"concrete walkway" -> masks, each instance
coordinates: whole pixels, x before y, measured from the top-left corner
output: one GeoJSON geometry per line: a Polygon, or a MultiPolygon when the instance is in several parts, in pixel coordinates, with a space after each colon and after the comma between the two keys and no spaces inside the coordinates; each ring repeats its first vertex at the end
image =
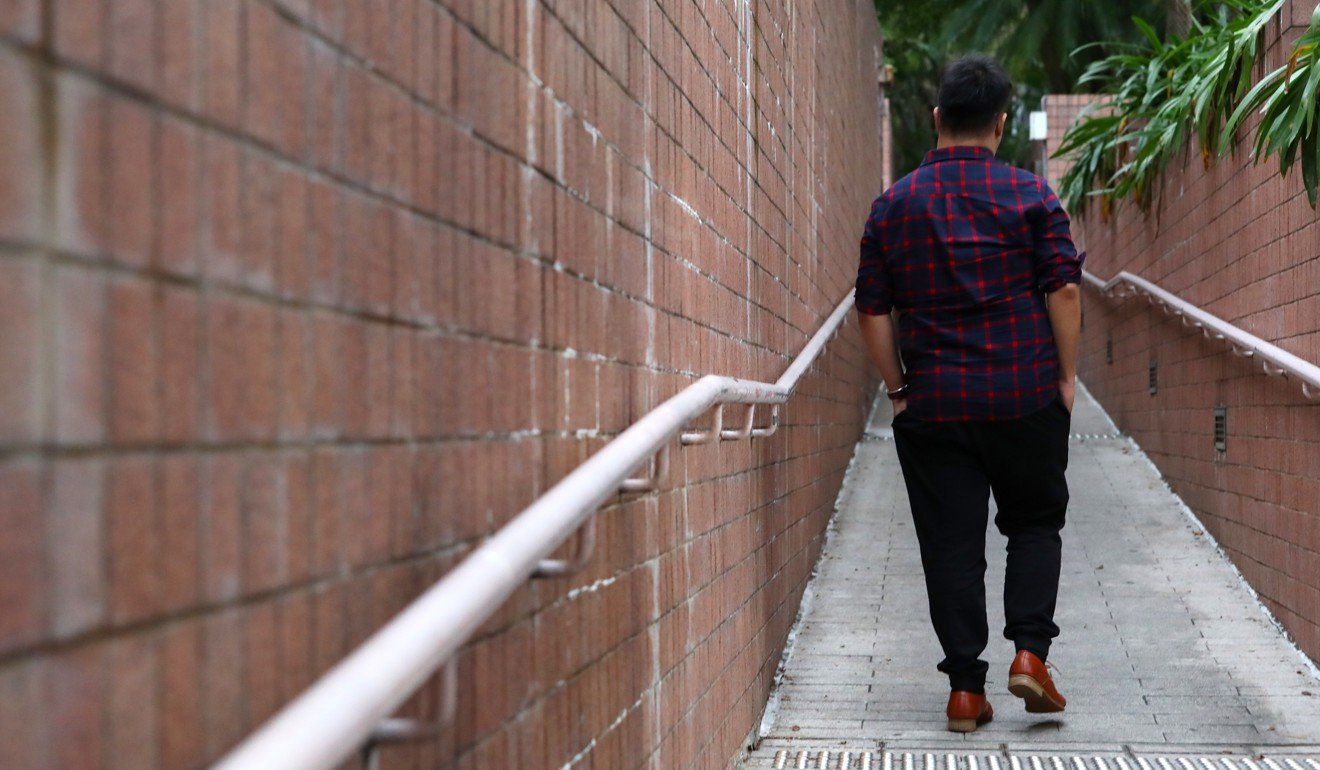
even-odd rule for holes
{"type": "Polygon", "coordinates": [[[1231,567],[1133,442],[1121,436],[1094,400],[1081,392],[1074,415],[1069,474],[1071,497],[1058,616],[1062,632],[1052,650],[1056,682],[1070,701],[1060,720],[1029,715],[1005,689],[1013,645],[1001,637],[1004,539],[990,526],[987,585],[991,638],[985,655],[991,666],[987,690],[996,709],[995,722],[966,737],[943,729],[947,682],[934,668],[941,655],[929,621],[915,536],[889,425],[888,404],[880,405],[853,463],[817,574],[810,587],[779,687],[772,697],[759,747],[743,767],[840,767],[841,750],[887,767],[922,762],[923,752],[976,768],[975,754],[1008,762],[1014,755],[1111,755],[1136,761],[1143,756],[1282,755],[1319,770],[1320,765],[1300,757],[1320,757],[1320,685],[1311,666],[1276,628],[1231,567]]]}

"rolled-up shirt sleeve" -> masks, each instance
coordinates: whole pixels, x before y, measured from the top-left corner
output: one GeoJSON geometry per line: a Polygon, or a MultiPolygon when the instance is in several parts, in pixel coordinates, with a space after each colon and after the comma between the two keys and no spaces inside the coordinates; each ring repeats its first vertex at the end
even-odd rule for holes
{"type": "Polygon", "coordinates": [[[860,260],[856,285],[855,304],[859,312],[871,315],[884,315],[892,312],[892,296],[889,276],[885,260],[883,238],[883,219],[887,204],[883,195],[874,202],[863,233],[860,246],[860,260]]]}
{"type": "Polygon", "coordinates": [[[1057,290],[1067,283],[1080,283],[1085,253],[1078,254],[1071,235],[1069,218],[1056,194],[1042,180],[1040,184],[1041,202],[1031,218],[1034,240],[1035,285],[1042,292],[1049,293],[1057,290]]]}

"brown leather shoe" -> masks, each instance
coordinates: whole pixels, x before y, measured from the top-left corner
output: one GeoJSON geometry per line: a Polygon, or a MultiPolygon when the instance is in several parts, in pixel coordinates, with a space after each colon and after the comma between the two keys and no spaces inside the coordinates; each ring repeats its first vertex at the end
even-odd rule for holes
{"type": "Polygon", "coordinates": [[[1010,667],[1008,689],[1013,695],[1024,699],[1027,713],[1052,713],[1065,711],[1066,700],[1055,687],[1044,663],[1039,657],[1029,651],[1023,650],[1018,653],[1010,667]]]}
{"type": "Polygon", "coordinates": [[[968,691],[952,691],[946,710],[948,721],[948,730],[963,733],[973,732],[980,726],[993,720],[993,709],[983,693],[975,693],[968,691]]]}

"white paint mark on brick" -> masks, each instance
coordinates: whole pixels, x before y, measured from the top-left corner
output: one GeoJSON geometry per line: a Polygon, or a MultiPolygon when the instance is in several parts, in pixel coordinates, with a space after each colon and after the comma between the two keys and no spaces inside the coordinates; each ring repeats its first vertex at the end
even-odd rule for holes
{"type": "MultiPolygon", "coordinates": [[[[536,174],[534,165],[538,157],[538,145],[536,132],[538,95],[541,88],[541,83],[535,72],[535,11],[538,0],[525,0],[525,53],[524,67],[530,77],[526,95],[524,162],[521,173],[522,188],[521,193],[525,239],[522,247],[532,254],[541,254],[538,235],[542,228],[536,226],[532,193],[536,174]]],[[[542,387],[553,387],[553,383],[541,383],[539,377],[541,366],[531,366],[529,375],[529,397],[534,405],[543,403],[538,394],[542,387]]],[[[545,485],[539,465],[531,470],[533,488],[539,493],[545,485]]],[[[514,434],[517,440],[539,436],[541,431],[535,429],[514,434]]],[[[531,341],[531,348],[540,348],[540,340],[534,336],[531,341]]],[[[538,421],[546,417],[538,414],[533,420],[538,421]]]]}
{"type": "MultiPolygon", "coordinates": [[[[646,260],[647,302],[652,306],[647,314],[646,364],[652,368],[657,365],[656,342],[656,330],[658,314],[655,308],[655,257],[653,226],[653,202],[654,188],[650,149],[654,144],[655,122],[647,119],[644,123],[643,133],[644,139],[642,156],[644,200],[644,237],[646,260]]],[[[651,559],[648,566],[651,572],[651,610],[648,628],[651,670],[649,691],[657,694],[662,677],[660,624],[661,612],[659,559],[651,559]]],[[[660,746],[665,735],[661,709],[652,707],[650,723],[652,746],[660,746]]],[[[649,68],[645,68],[644,100],[647,105],[655,105],[655,80],[649,68]]],[[[644,13],[643,47],[649,49],[651,44],[651,13],[644,13]]]]}
{"type": "Polygon", "coordinates": [[[566,185],[564,173],[564,128],[563,109],[557,100],[554,107],[555,141],[555,149],[556,153],[555,172],[556,181],[562,185],[566,185]]]}
{"type": "MultiPolygon", "coordinates": [[[[644,159],[644,235],[646,262],[646,301],[652,305],[652,312],[647,313],[647,325],[646,364],[653,367],[657,363],[655,347],[657,312],[654,312],[655,292],[654,247],[652,230],[653,202],[653,184],[651,176],[652,172],[649,159],[644,159]]],[[[653,130],[648,122],[648,131],[653,130]]]]}
{"type": "Polygon", "coordinates": [[[671,192],[667,194],[688,214],[699,223],[703,223],[702,217],[697,210],[681,197],[671,192]]]}
{"type": "Polygon", "coordinates": [[[576,587],[567,592],[565,599],[570,601],[580,596],[585,594],[598,592],[599,590],[617,582],[618,576],[611,576],[611,577],[599,579],[588,585],[576,587]]]}
{"type": "Polygon", "coordinates": [[[581,120],[584,129],[592,139],[593,148],[597,145],[601,137],[599,129],[593,124],[585,120],[581,120]]]}
{"type": "Polygon", "coordinates": [[[561,770],[569,770],[589,754],[596,745],[599,738],[607,735],[615,729],[627,716],[632,711],[639,707],[644,697],[638,698],[634,703],[623,709],[613,721],[603,730],[599,737],[593,737],[591,741],[575,756],[562,766],[561,770]]]}

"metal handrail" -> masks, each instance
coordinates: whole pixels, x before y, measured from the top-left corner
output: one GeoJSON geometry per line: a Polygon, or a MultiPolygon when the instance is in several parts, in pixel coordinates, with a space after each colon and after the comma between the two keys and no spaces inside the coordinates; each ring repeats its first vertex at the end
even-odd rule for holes
{"type": "Polygon", "coordinates": [[[433,735],[436,727],[389,716],[443,664],[446,676],[443,715],[452,716],[455,697],[453,655],[488,618],[530,577],[567,574],[584,565],[594,541],[592,526],[597,508],[613,494],[651,489],[666,469],[668,442],[677,435],[683,445],[770,435],[778,428],[778,405],[786,402],[855,302],[851,290],[775,384],[712,375],[701,378],[642,417],[514,518],[337,665],[218,762],[215,770],[319,770],[334,767],[364,746],[371,765],[376,744],[433,735]],[[722,429],[723,404],[748,404],[746,423],[738,430],[722,429]],[[548,556],[581,530],[574,560],[550,560],[548,556]],[[684,427],[715,406],[712,429],[685,433],[684,427]],[[754,427],[755,405],[774,405],[768,427],[754,427]],[[634,480],[629,476],[654,455],[654,465],[648,477],[634,480]]]}
{"type": "Polygon", "coordinates": [[[1126,271],[1120,272],[1107,282],[1084,270],[1083,277],[1090,285],[1106,295],[1122,298],[1139,293],[1143,294],[1151,304],[1159,305],[1165,313],[1180,318],[1184,326],[1200,329],[1205,338],[1224,341],[1234,354],[1260,362],[1265,373],[1271,376],[1292,377],[1299,381],[1303,395],[1308,399],[1320,398],[1320,367],[1255,336],[1224,320],[1195,306],[1145,279],[1126,271]]]}

